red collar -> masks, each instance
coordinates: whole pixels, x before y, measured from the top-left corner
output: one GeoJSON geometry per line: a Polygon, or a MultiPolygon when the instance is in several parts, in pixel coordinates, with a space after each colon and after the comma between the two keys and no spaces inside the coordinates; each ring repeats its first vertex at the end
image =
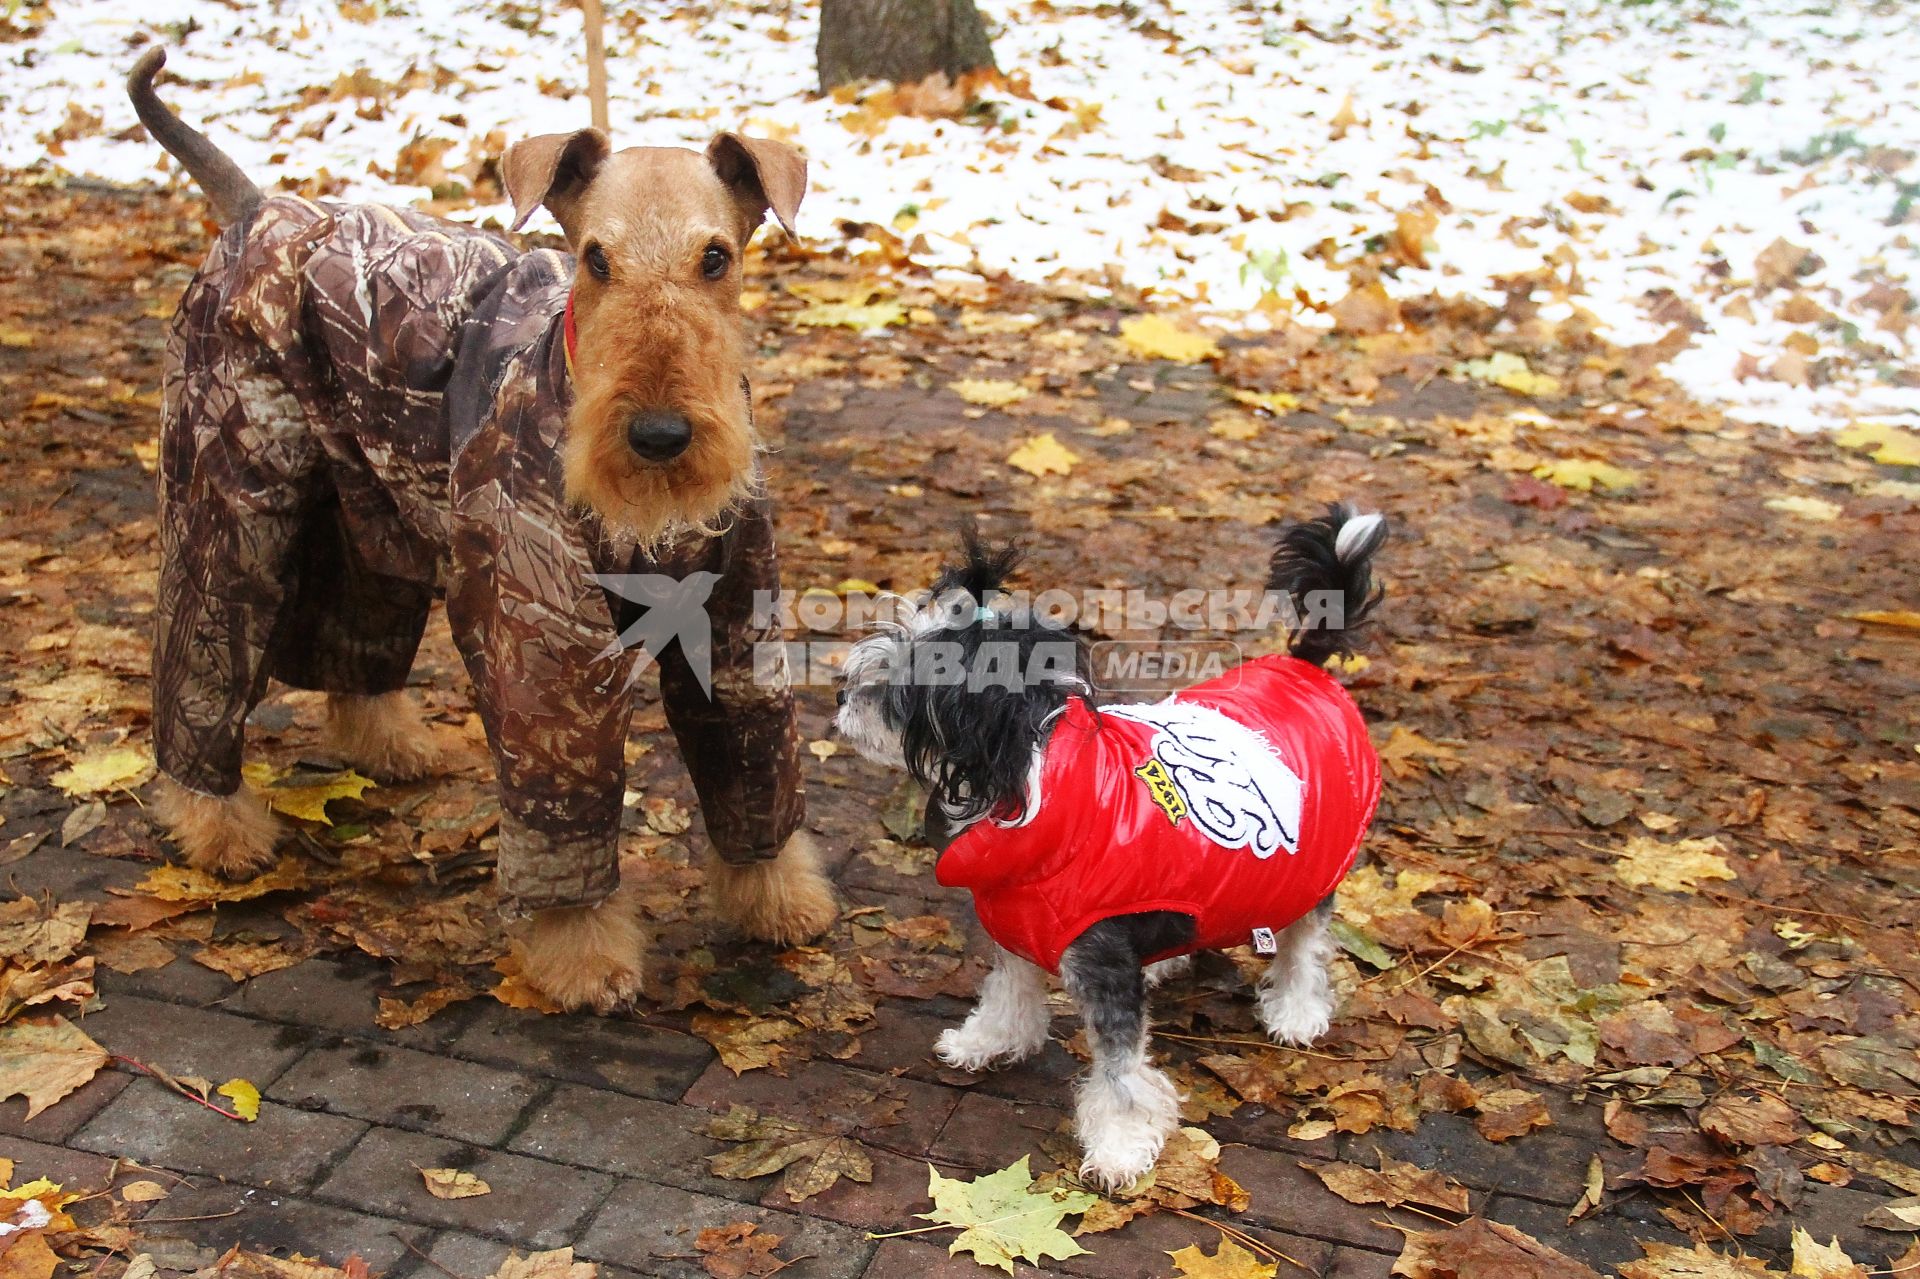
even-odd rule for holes
{"type": "Polygon", "coordinates": [[[577,345],[577,335],[574,306],[574,295],[570,290],[563,315],[563,341],[566,364],[569,375],[573,375],[577,345]]]}

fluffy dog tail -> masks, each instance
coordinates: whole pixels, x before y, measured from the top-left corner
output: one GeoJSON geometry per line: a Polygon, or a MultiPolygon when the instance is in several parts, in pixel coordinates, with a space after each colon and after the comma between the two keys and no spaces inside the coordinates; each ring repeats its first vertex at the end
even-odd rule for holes
{"type": "Polygon", "coordinates": [[[1281,533],[1272,557],[1268,589],[1288,596],[1300,621],[1290,638],[1289,651],[1297,657],[1323,667],[1333,656],[1352,654],[1358,633],[1382,598],[1383,590],[1372,583],[1372,560],[1387,538],[1385,517],[1377,513],[1362,514],[1346,503],[1331,505],[1324,516],[1287,526],[1281,533]]]}
{"type": "Polygon", "coordinates": [[[141,55],[129,74],[126,88],[139,118],[156,141],[181,163],[208,198],[217,220],[223,227],[246,216],[261,202],[261,192],[232,159],[216,147],[207,137],[187,124],[160,101],[152,83],[167,59],[165,48],[156,44],[141,55]]]}

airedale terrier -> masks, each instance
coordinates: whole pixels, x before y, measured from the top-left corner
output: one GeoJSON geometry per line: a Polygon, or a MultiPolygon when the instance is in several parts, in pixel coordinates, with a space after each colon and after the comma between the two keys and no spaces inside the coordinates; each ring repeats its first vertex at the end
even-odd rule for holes
{"type": "Polygon", "coordinates": [[[702,805],[720,908],[752,936],[790,943],[822,932],[836,917],[834,898],[805,833],[792,699],[781,662],[755,664],[756,648],[780,636],[753,608],[755,592],[778,589],[770,506],[760,491],[739,304],[743,250],[770,209],[788,231],[806,187],[805,158],[781,143],[720,132],[705,150],[612,147],[599,129],[529,138],[506,151],[501,175],[520,227],[541,204],[556,216],[570,250],[521,252],[503,237],[402,209],[263,196],[228,157],[159,102],[152,85],[166,55],[155,46],[133,68],[128,89],[143,124],[200,185],[224,229],[182,299],[169,339],[159,485],[162,550],[154,655],[154,735],[162,783],[156,810],[194,867],[251,876],[273,861],[283,828],[240,775],[245,719],[272,679],[328,694],[330,744],[349,763],[386,781],[430,774],[439,752],[403,687],[433,598],[443,590],[500,780],[498,884],[529,979],[565,1006],[609,1009],[639,993],[644,941],[632,894],[617,891],[632,660],[616,640],[660,612],[602,584],[609,575],[680,584],[711,629],[658,652],[665,708],[702,805]]]}

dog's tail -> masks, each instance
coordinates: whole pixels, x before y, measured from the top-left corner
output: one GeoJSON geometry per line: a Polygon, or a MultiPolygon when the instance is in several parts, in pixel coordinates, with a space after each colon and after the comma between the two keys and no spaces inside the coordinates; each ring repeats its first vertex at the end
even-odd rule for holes
{"type": "Polygon", "coordinates": [[[152,83],[167,59],[165,48],[156,44],[141,55],[129,74],[126,88],[139,118],[156,141],[182,164],[208,198],[217,220],[223,227],[247,216],[261,201],[261,192],[232,159],[217,148],[207,137],[187,124],[160,101],[152,83]]]}
{"type": "Polygon", "coordinates": [[[1288,644],[1291,654],[1319,666],[1336,656],[1352,654],[1357,635],[1384,595],[1372,582],[1372,560],[1387,538],[1385,517],[1377,513],[1362,514],[1346,503],[1331,505],[1324,516],[1287,526],[1281,533],[1271,560],[1269,590],[1286,595],[1292,603],[1297,624],[1288,644]]]}

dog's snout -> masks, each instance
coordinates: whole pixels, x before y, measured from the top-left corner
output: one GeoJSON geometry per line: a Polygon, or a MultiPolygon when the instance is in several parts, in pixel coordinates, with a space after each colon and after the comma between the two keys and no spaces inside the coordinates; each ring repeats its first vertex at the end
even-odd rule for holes
{"type": "Polygon", "coordinates": [[[836,690],[836,706],[841,707],[845,706],[847,699],[847,693],[845,688],[836,690]]]}
{"type": "Polygon", "coordinates": [[[683,415],[667,410],[649,410],[637,414],[628,424],[628,442],[634,453],[644,460],[657,463],[669,462],[684,452],[692,441],[693,427],[683,415]]]}

